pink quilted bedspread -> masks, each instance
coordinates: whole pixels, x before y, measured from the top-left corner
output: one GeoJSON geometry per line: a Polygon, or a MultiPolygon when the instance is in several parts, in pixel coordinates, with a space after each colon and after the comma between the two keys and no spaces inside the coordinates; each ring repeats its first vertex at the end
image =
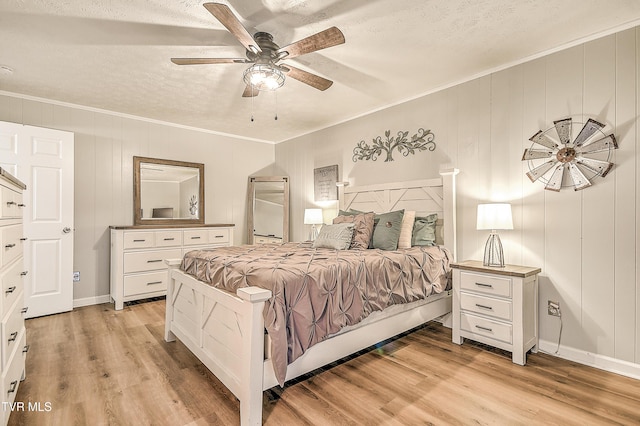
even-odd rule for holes
{"type": "Polygon", "coordinates": [[[273,295],[266,303],[264,311],[265,327],[270,336],[272,344],[272,360],[278,383],[284,384],[287,365],[299,357],[310,347],[346,326],[358,323],[372,312],[392,305],[411,302],[450,288],[450,263],[452,259],[450,252],[443,247],[415,247],[395,251],[371,250],[341,250],[314,248],[308,243],[286,243],[281,245],[237,246],[187,252],[182,262],[181,269],[205,283],[234,293],[239,287],[256,286],[271,290],[273,295]]]}

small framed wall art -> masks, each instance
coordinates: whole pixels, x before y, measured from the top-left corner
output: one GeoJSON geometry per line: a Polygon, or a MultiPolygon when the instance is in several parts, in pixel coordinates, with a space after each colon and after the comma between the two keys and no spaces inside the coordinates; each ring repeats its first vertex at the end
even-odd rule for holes
{"type": "Polygon", "coordinates": [[[327,166],[314,169],[314,199],[316,202],[323,201],[333,201],[338,200],[338,192],[336,184],[338,180],[338,165],[334,165],[330,166],[327,166]]]}

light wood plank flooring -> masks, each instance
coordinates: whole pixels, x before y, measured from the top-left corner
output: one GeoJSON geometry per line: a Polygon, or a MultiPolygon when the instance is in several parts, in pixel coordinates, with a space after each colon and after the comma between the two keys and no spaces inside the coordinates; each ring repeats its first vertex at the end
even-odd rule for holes
{"type": "MultiPolygon", "coordinates": [[[[450,329],[431,323],[410,333],[289,384],[265,392],[263,416],[266,425],[313,424],[365,425],[463,424],[511,425],[518,424],[640,424],[640,381],[586,367],[543,354],[531,354],[525,367],[511,364],[510,354],[470,343],[460,346],[452,344],[450,329]]],[[[16,401],[39,402],[42,410],[50,403],[51,411],[12,412],[9,425],[231,425],[239,423],[239,404],[233,395],[180,343],[167,343],[163,341],[164,299],[127,306],[123,311],[114,311],[110,304],[79,308],[69,313],[27,320],[28,342],[31,346],[27,359],[27,379],[21,383],[16,401]]]]}

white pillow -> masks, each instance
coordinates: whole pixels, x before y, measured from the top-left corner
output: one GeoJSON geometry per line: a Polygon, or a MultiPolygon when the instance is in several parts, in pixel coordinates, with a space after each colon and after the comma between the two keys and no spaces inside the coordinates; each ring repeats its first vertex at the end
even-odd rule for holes
{"type": "Polygon", "coordinates": [[[398,243],[398,249],[406,248],[410,248],[411,246],[412,235],[416,211],[405,211],[401,225],[401,229],[399,238],[398,243]]]}
{"type": "Polygon", "coordinates": [[[352,240],[354,229],[354,223],[339,223],[341,224],[323,225],[318,236],[313,244],[313,248],[329,248],[341,250],[349,249],[352,240]]]}

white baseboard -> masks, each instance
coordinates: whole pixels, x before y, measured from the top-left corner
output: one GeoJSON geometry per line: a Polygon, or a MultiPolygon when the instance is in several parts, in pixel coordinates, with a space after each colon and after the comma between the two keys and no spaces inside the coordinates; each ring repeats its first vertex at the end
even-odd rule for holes
{"type": "Polygon", "coordinates": [[[640,364],[625,361],[565,346],[561,346],[556,354],[557,343],[543,340],[539,340],[539,350],[549,355],[555,356],[582,364],[610,372],[636,379],[640,379],[640,364]]]}
{"type": "Polygon", "coordinates": [[[89,298],[75,299],[73,301],[73,307],[75,308],[92,305],[112,302],[111,301],[110,295],[102,295],[104,296],[88,297],[89,298]]]}

